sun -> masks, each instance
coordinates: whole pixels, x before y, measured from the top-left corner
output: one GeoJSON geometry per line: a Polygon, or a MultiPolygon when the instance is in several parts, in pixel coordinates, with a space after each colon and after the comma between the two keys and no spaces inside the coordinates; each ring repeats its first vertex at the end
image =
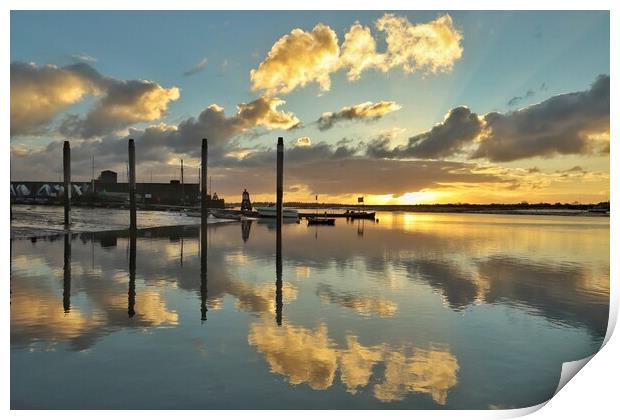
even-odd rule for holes
{"type": "Polygon", "coordinates": [[[408,192],[399,196],[396,196],[392,194],[372,196],[368,201],[369,204],[390,205],[403,205],[426,204],[432,204],[437,203],[439,198],[445,195],[445,193],[434,191],[418,191],[416,192],[408,192]]]}

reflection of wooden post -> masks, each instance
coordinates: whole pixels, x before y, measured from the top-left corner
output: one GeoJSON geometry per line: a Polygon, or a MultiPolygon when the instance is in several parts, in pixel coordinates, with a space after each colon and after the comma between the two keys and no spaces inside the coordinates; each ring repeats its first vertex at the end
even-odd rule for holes
{"type": "Polygon", "coordinates": [[[70,312],[71,281],[71,238],[70,234],[65,234],[64,239],[64,255],[63,278],[63,308],[65,314],[70,312]]]}
{"type": "Polygon", "coordinates": [[[200,239],[200,260],[201,264],[200,273],[201,286],[200,290],[201,296],[201,322],[206,321],[207,317],[207,234],[206,232],[207,228],[206,224],[201,224],[200,239]]]}
{"type": "Polygon", "coordinates": [[[283,305],[282,300],[282,256],[281,252],[282,244],[282,220],[283,216],[282,212],[283,190],[283,157],[284,149],[283,138],[279,136],[277,144],[277,182],[276,189],[277,211],[276,215],[277,219],[276,234],[276,300],[275,304],[276,316],[276,322],[279,327],[282,322],[282,309],[283,305]]]}
{"type": "Polygon", "coordinates": [[[201,270],[200,274],[201,282],[201,320],[202,322],[206,321],[207,305],[206,307],[207,291],[207,225],[208,207],[207,172],[208,150],[208,140],[204,137],[202,140],[201,159],[201,171],[200,175],[201,193],[201,220],[200,243],[201,270]]]}
{"type": "Polygon", "coordinates": [[[71,164],[70,149],[70,145],[69,141],[65,141],[63,147],[63,163],[64,185],[64,223],[67,228],[71,223],[70,211],[71,207],[71,164]]]}
{"type": "Polygon", "coordinates": [[[208,213],[207,190],[207,171],[208,149],[208,140],[205,138],[202,139],[201,162],[201,223],[206,225],[206,221],[208,213]]]}
{"type": "Polygon", "coordinates": [[[277,184],[276,188],[277,214],[277,223],[280,224],[282,220],[282,210],[283,188],[283,155],[284,149],[283,138],[279,136],[277,146],[277,184]]]}
{"type": "Polygon", "coordinates": [[[137,233],[135,229],[130,229],[129,234],[130,247],[129,254],[129,279],[128,302],[128,315],[131,319],[135,314],[134,305],[135,307],[135,298],[136,294],[135,289],[136,265],[136,251],[137,233]]]}
{"type": "Polygon", "coordinates": [[[281,220],[277,222],[276,239],[276,297],[275,301],[276,321],[277,325],[281,327],[282,321],[282,310],[283,306],[282,297],[282,231],[281,220]]]}
{"type": "Polygon", "coordinates": [[[130,210],[130,229],[136,229],[137,225],[136,210],[136,185],[135,162],[135,148],[133,139],[129,139],[128,149],[129,157],[129,188],[130,210]]]}

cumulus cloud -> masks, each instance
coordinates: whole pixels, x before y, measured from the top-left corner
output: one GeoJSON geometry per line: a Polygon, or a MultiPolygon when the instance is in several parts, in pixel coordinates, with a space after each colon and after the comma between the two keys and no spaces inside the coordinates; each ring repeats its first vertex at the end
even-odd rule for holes
{"type": "Polygon", "coordinates": [[[177,100],[180,96],[180,91],[177,87],[165,88],[153,82],[142,80],[119,81],[115,80],[106,80],[106,93],[90,110],[84,118],[72,114],[66,117],[58,129],[63,134],[76,137],[87,138],[103,135],[131,124],[156,120],[164,117],[169,102],[177,100]]]}
{"type": "Polygon", "coordinates": [[[550,157],[555,155],[578,154],[609,153],[609,109],[610,103],[609,76],[599,76],[588,90],[558,95],[536,104],[508,113],[492,112],[480,117],[463,106],[451,109],[442,122],[436,125],[430,130],[410,138],[407,145],[390,148],[390,139],[381,137],[369,142],[366,153],[370,156],[380,158],[415,158],[434,159],[450,157],[473,149],[470,158],[483,158],[493,162],[503,162],[534,157],[550,157]]]}
{"type": "Polygon", "coordinates": [[[347,120],[360,120],[371,121],[379,119],[387,114],[401,109],[401,106],[395,102],[391,101],[380,101],[375,103],[367,102],[347,107],[343,107],[340,111],[334,112],[326,112],[321,115],[317,122],[318,128],[322,131],[332,128],[337,122],[347,120]]]}
{"type": "Polygon", "coordinates": [[[208,63],[208,59],[207,58],[203,58],[200,62],[198,62],[195,66],[188,70],[183,73],[186,76],[190,76],[199,73],[205,69],[208,63]]]}
{"type": "Polygon", "coordinates": [[[433,73],[451,70],[455,61],[461,57],[463,50],[461,45],[462,35],[455,27],[450,15],[444,15],[430,22],[413,25],[407,18],[387,13],[375,22],[377,30],[385,35],[386,50],[382,52],[377,52],[377,41],[368,27],[355,22],[346,33],[341,48],[335,31],[325,24],[319,24],[310,32],[297,28],[281,38],[274,44],[267,56],[250,74],[253,90],[263,89],[267,94],[286,93],[311,83],[317,83],[322,91],[328,91],[331,86],[331,73],[346,68],[348,80],[357,80],[365,70],[374,69],[384,72],[400,67],[407,74],[419,70],[433,73]]]}
{"type": "MultiPolygon", "coordinates": [[[[236,143],[233,138],[256,127],[275,128],[285,128],[299,121],[294,115],[277,109],[284,101],[274,98],[260,98],[251,102],[239,104],[235,115],[228,116],[222,107],[215,104],[209,106],[196,117],[188,118],[176,126],[163,124],[152,125],[144,129],[129,128],[127,135],[121,138],[111,135],[90,139],[72,141],[72,169],[75,179],[89,176],[91,156],[95,156],[98,166],[122,171],[127,154],[127,139],[132,137],[135,141],[138,164],[146,165],[155,164],[166,169],[169,162],[179,155],[186,155],[190,158],[198,158],[200,154],[200,140],[205,137],[209,139],[209,163],[233,162],[237,159],[234,154],[236,143]]],[[[62,162],[57,158],[58,151],[62,149],[62,142],[54,141],[43,147],[25,149],[17,144],[12,144],[11,156],[12,162],[12,177],[19,179],[46,179],[59,168],[50,167],[50,162],[62,162]]],[[[248,152],[238,155],[243,157],[248,152]]]]}
{"type": "Polygon", "coordinates": [[[50,124],[58,114],[72,105],[81,101],[88,94],[99,98],[85,116],[69,115],[64,118],[59,128],[62,134],[86,138],[108,133],[133,123],[151,121],[161,118],[165,114],[169,102],[179,98],[179,88],[165,88],[153,82],[141,80],[131,80],[125,81],[103,76],[87,63],[81,63],[60,67],[51,65],[39,66],[35,64],[15,62],[11,64],[11,136],[34,134],[42,134],[48,130],[50,124]]]}
{"type": "Polygon", "coordinates": [[[464,106],[460,106],[451,110],[445,117],[441,123],[435,125],[432,129],[428,131],[409,138],[408,144],[403,147],[398,147],[393,151],[393,155],[401,157],[434,158],[438,158],[451,156],[460,151],[464,145],[471,143],[481,132],[483,125],[483,121],[474,113],[464,106]]]}
{"type": "Polygon", "coordinates": [[[375,68],[384,68],[385,60],[385,56],[377,53],[376,46],[376,41],[373,36],[369,27],[362,25],[356,21],[345,35],[342,47],[342,52],[340,60],[343,67],[348,69],[347,76],[348,80],[358,80],[362,72],[368,69],[375,68]]]}
{"type": "Polygon", "coordinates": [[[506,114],[495,112],[485,115],[485,129],[478,147],[472,157],[477,158],[485,158],[494,162],[503,162],[537,156],[549,157],[560,154],[587,154],[599,151],[605,152],[605,148],[609,143],[596,136],[609,132],[610,120],[609,114],[610,106],[610,78],[606,75],[599,76],[588,90],[554,96],[540,103],[506,114]]]}
{"type": "Polygon", "coordinates": [[[384,32],[386,36],[387,50],[385,54],[385,60],[382,66],[383,71],[396,67],[400,67],[406,72],[410,73],[419,69],[434,72],[451,70],[455,61],[461,57],[463,50],[461,45],[462,35],[454,26],[451,17],[446,14],[430,22],[421,24],[411,24],[407,18],[390,14],[386,14],[376,22],[377,29],[384,32]]]}
{"type": "Polygon", "coordinates": [[[39,66],[32,63],[13,62],[10,69],[11,75],[10,86],[11,106],[10,104],[11,136],[34,134],[42,132],[59,112],[78,102],[87,94],[97,95],[103,91],[101,76],[91,67],[85,64],[75,64],[61,68],[53,65],[39,66]]]}
{"type": "Polygon", "coordinates": [[[283,36],[273,45],[265,60],[259,64],[258,68],[251,70],[250,76],[253,90],[264,89],[267,94],[282,93],[287,93],[298,87],[303,87],[309,83],[317,82],[323,92],[329,90],[331,84],[330,73],[338,69],[340,50],[336,33],[330,27],[318,23],[310,33],[298,28],[292,30],[290,34],[283,36]]]}

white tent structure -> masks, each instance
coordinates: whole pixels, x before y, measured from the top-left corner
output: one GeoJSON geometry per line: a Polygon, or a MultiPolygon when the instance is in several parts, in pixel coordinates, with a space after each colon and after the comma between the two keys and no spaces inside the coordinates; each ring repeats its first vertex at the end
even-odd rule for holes
{"type": "Polygon", "coordinates": [[[50,184],[43,184],[39,189],[36,194],[36,196],[41,197],[48,197],[53,198],[57,197],[57,191],[54,187],[49,185],[50,184]]]}
{"type": "Polygon", "coordinates": [[[25,197],[30,195],[31,193],[29,189],[23,184],[19,184],[15,189],[16,195],[19,197],[25,197]]]}

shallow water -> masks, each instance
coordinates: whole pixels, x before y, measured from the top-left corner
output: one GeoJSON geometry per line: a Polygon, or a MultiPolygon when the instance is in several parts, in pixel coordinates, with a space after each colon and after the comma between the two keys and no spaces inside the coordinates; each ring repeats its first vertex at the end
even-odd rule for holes
{"type": "MultiPolygon", "coordinates": [[[[12,217],[11,224],[11,238],[27,238],[53,235],[65,232],[64,223],[64,207],[53,205],[36,205],[12,205],[11,210],[12,217]]],[[[95,207],[97,208],[73,206],[71,212],[71,232],[90,232],[126,229],[130,222],[129,209],[124,209],[95,207]]],[[[144,228],[164,226],[193,225],[200,223],[200,219],[196,217],[189,217],[179,211],[158,211],[140,210],[138,218],[138,228],[144,228]]],[[[209,218],[209,223],[215,221],[209,218]]]]}
{"type": "Polygon", "coordinates": [[[425,408],[513,408],[534,405],[551,397],[558,383],[562,363],[592,355],[600,346],[606,330],[609,298],[609,219],[584,217],[379,213],[380,222],[336,220],[336,226],[283,225],[281,253],[276,252],[276,225],[258,221],[208,226],[203,245],[205,260],[201,261],[200,228],[191,226],[140,230],[134,239],[126,232],[84,233],[35,240],[11,239],[11,408],[425,408]]]}

